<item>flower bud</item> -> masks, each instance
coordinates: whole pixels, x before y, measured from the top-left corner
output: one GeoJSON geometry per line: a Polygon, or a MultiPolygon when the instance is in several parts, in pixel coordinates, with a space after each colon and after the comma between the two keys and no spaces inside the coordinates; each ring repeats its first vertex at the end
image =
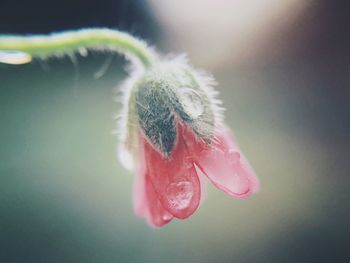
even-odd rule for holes
{"type": "Polygon", "coordinates": [[[189,125],[200,139],[209,144],[213,136],[214,128],[214,115],[209,98],[196,81],[189,67],[178,63],[165,63],[157,66],[150,70],[139,83],[135,89],[135,105],[137,117],[139,121],[140,127],[154,148],[160,151],[164,157],[169,157],[174,147],[177,135],[176,122],[181,121],[189,125]]]}
{"type": "Polygon", "coordinates": [[[176,122],[181,121],[187,124],[196,134],[198,139],[210,144],[214,134],[215,125],[220,125],[222,120],[220,101],[215,98],[216,93],[211,86],[215,83],[211,77],[197,71],[190,67],[183,58],[178,58],[173,60],[160,63],[156,65],[141,76],[134,77],[124,88],[124,109],[121,118],[121,142],[124,146],[121,154],[123,159],[122,163],[131,163],[125,160],[126,155],[125,148],[135,157],[136,137],[135,135],[138,128],[142,130],[153,147],[159,151],[166,159],[170,156],[175,144],[177,135],[176,122]]]}
{"type": "Polygon", "coordinates": [[[147,219],[150,225],[159,227],[169,222],[174,218],[184,219],[190,216],[198,208],[203,192],[203,187],[199,176],[206,176],[219,189],[236,198],[245,198],[258,190],[259,184],[254,172],[223,123],[222,110],[220,102],[216,97],[216,93],[212,87],[215,83],[212,78],[193,69],[182,58],[158,63],[144,73],[136,74],[126,85],[124,96],[124,107],[119,129],[125,132],[121,134],[121,155],[122,163],[126,164],[132,160],[137,164],[136,170],[137,174],[134,195],[134,206],[136,214],[147,219]]]}

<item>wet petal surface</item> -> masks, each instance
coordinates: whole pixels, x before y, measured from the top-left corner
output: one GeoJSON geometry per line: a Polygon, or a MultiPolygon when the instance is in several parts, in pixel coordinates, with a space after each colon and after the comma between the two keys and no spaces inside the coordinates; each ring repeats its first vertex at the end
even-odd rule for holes
{"type": "Polygon", "coordinates": [[[145,184],[147,203],[148,201],[148,207],[147,220],[148,222],[151,226],[160,227],[169,222],[173,219],[173,215],[166,210],[161,203],[159,199],[157,194],[154,189],[151,181],[148,175],[148,173],[145,178],[146,178],[146,186],[145,184]]]}
{"type": "MultiPolygon", "coordinates": [[[[259,190],[259,182],[254,171],[238,147],[229,130],[225,128],[217,130],[215,137],[210,145],[205,145],[200,142],[194,146],[194,148],[196,164],[215,186],[221,190],[234,197],[240,198],[244,198],[259,190]]],[[[190,141],[191,134],[187,133],[186,136],[190,141]]]]}
{"type": "Polygon", "coordinates": [[[184,219],[187,218],[195,212],[199,205],[201,196],[200,182],[196,170],[192,161],[189,157],[189,153],[180,129],[178,129],[178,134],[174,150],[169,158],[165,158],[144,139],[146,163],[150,178],[156,192],[161,203],[171,214],[180,219],[184,219]]]}
{"type": "Polygon", "coordinates": [[[149,224],[154,227],[160,227],[169,222],[173,219],[173,215],[168,212],[163,206],[160,201],[155,191],[149,176],[147,167],[145,164],[144,147],[140,147],[139,152],[139,160],[138,173],[135,179],[134,188],[134,193],[133,200],[134,210],[135,214],[146,219],[149,224]]]}

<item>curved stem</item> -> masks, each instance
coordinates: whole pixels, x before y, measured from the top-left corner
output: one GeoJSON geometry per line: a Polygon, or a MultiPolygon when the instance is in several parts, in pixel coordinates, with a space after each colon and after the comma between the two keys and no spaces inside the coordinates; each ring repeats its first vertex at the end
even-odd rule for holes
{"type": "Polygon", "coordinates": [[[157,59],[155,54],[146,44],[146,43],[125,33],[115,30],[100,28],[92,28],[73,31],[68,31],[59,33],[55,33],[47,35],[20,36],[14,35],[0,35],[0,51],[18,52],[22,52],[33,57],[43,57],[55,55],[59,55],[89,48],[115,51],[137,59],[146,68],[153,64],[157,59]]]}

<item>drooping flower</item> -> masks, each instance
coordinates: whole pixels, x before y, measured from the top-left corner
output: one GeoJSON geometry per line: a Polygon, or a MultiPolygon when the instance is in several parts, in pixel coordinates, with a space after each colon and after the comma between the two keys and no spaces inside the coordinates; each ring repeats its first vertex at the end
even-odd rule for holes
{"type": "Polygon", "coordinates": [[[174,218],[185,219],[192,215],[198,207],[203,195],[202,175],[208,177],[215,186],[233,197],[244,198],[257,191],[260,185],[253,170],[241,152],[223,122],[222,109],[213,87],[213,80],[190,67],[184,59],[163,60],[145,43],[124,32],[102,28],[92,28],[35,36],[18,36],[8,35],[0,36],[0,63],[13,64],[26,64],[34,58],[44,58],[52,56],[70,55],[73,59],[73,52],[78,51],[84,56],[89,48],[123,53],[133,64],[141,67],[139,72],[135,72],[122,89],[124,93],[124,105],[120,121],[120,158],[125,167],[136,170],[136,178],[134,200],[134,207],[137,214],[147,219],[150,225],[159,227],[169,222],[174,218]]]}
{"type": "Polygon", "coordinates": [[[143,74],[135,74],[134,78],[128,82],[124,88],[124,107],[120,124],[120,130],[125,132],[121,134],[121,141],[119,154],[122,162],[126,167],[135,169],[136,174],[134,192],[134,210],[137,215],[146,219],[151,226],[160,227],[169,222],[174,218],[185,219],[192,215],[197,209],[203,195],[202,177],[206,176],[216,187],[229,195],[240,199],[248,197],[259,189],[259,182],[254,171],[238,147],[236,142],[223,121],[223,111],[217,98],[217,94],[213,87],[215,83],[212,78],[195,70],[187,64],[184,59],[175,59],[159,63],[143,74]]]}

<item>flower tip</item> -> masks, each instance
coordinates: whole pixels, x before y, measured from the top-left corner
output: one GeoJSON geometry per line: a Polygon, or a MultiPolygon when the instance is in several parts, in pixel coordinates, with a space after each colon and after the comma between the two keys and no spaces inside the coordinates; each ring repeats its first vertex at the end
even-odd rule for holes
{"type": "Polygon", "coordinates": [[[172,221],[173,217],[169,214],[170,215],[163,215],[163,217],[158,219],[159,220],[153,220],[156,218],[150,218],[152,217],[147,218],[147,222],[150,227],[154,229],[159,229],[161,228],[172,221]]]}
{"type": "Polygon", "coordinates": [[[202,171],[217,188],[234,198],[244,199],[259,191],[260,186],[259,181],[254,171],[245,157],[239,148],[231,133],[227,128],[224,127],[217,130],[214,140],[210,147],[201,152],[197,164],[202,171]]]}

